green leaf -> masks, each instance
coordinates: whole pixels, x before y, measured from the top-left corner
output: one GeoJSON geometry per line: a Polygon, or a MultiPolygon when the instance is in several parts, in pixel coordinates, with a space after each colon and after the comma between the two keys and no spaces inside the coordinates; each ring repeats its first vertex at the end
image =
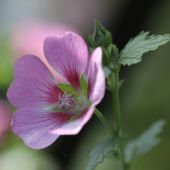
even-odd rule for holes
{"type": "Polygon", "coordinates": [[[117,147],[118,146],[116,141],[113,140],[113,138],[109,138],[107,139],[106,139],[100,143],[95,146],[89,154],[89,158],[88,165],[86,169],[87,170],[95,170],[95,169],[100,162],[101,164],[106,156],[110,156],[110,154],[113,154],[117,147]]]}
{"type": "Polygon", "coordinates": [[[155,146],[160,142],[160,138],[157,136],[162,132],[163,128],[164,124],[165,126],[165,122],[164,120],[160,120],[156,122],[151,126],[151,127],[136,139],[132,141],[130,141],[127,145],[125,149],[125,158],[127,163],[128,163],[137,158],[148,152],[155,146]]]}
{"type": "Polygon", "coordinates": [[[135,64],[141,61],[142,59],[142,55],[147,52],[155,50],[160,46],[165,44],[170,41],[170,36],[169,34],[159,35],[149,35],[149,32],[142,32],[134,38],[129,41],[121,52],[120,55],[119,63],[123,65],[129,65],[135,64]]]}
{"type": "Polygon", "coordinates": [[[67,92],[69,94],[74,94],[75,92],[75,90],[71,85],[67,84],[57,84],[57,87],[64,92],[67,92]]]}

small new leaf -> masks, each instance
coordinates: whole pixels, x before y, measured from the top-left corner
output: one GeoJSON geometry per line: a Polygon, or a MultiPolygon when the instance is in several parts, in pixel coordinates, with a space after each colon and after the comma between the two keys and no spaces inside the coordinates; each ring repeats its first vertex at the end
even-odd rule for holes
{"type": "Polygon", "coordinates": [[[110,69],[107,67],[103,67],[104,73],[105,73],[105,77],[108,78],[109,77],[111,73],[111,69],[110,69]]]}
{"type": "Polygon", "coordinates": [[[94,48],[98,47],[99,46],[106,48],[112,43],[112,35],[108,30],[103,27],[101,23],[96,20],[95,22],[94,31],[93,35],[89,37],[89,42],[91,47],[94,48]]]}
{"type": "Polygon", "coordinates": [[[110,155],[110,154],[114,153],[115,147],[117,146],[116,142],[112,139],[114,138],[110,138],[106,139],[102,142],[96,145],[89,154],[89,158],[88,165],[86,169],[87,170],[95,170],[95,169],[99,163],[102,163],[105,157],[110,155]]]}
{"type": "Polygon", "coordinates": [[[163,128],[164,124],[165,126],[165,122],[164,120],[160,120],[156,122],[151,126],[151,127],[136,139],[132,141],[130,141],[127,145],[125,149],[125,158],[127,163],[129,163],[133,160],[139,157],[148,152],[155,146],[160,142],[160,138],[157,136],[162,132],[163,128]]]}
{"type": "Polygon", "coordinates": [[[142,59],[142,55],[147,52],[155,50],[160,46],[165,44],[170,41],[170,36],[169,34],[159,35],[149,35],[149,32],[142,32],[134,38],[129,41],[123,49],[120,54],[120,56],[119,63],[123,65],[127,65],[129,66],[133,64],[135,64],[141,61],[142,59]]]}
{"type": "Polygon", "coordinates": [[[119,58],[119,51],[116,45],[114,44],[110,44],[107,50],[108,50],[108,55],[114,58],[115,61],[115,59],[118,60],[119,58]]]}

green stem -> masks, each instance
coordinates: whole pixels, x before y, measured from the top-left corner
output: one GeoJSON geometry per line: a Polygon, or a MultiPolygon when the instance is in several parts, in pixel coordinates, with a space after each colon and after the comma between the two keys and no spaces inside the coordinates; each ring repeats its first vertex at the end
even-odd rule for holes
{"type": "Polygon", "coordinates": [[[127,170],[129,169],[127,165],[126,166],[124,151],[124,143],[122,141],[123,136],[122,125],[122,117],[120,107],[119,89],[119,76],[120,66],[118,66],[115,70],[114,75],[115,81],[115,85],[113,91],[112,89],[113,105],[114,122],[115,126],[115,135],[116,135],[118,139],[120,139],[121,143],[120,141],[120,146],[118,154],[122,164],[123,170],[127,170]]]}
{"type": "Polygon", "coordinates": [[[95,109],[95,114],[106,128],[109,132],[111,135],[112,137],[114,133],[114,132],[110,124],[100,111],[97,109],[95,109]]]}
{"type": "Polygon", "coordinates": [[[121,115],[120,106],[119,91],[119,70],[116,70],[115,73],[115,86],[113,90],[112,89],[113,105],[113,112],[115,119],[115,131],[117,136],[120,137],[122,136],[122,127],[121,123],[122,125],[121,115]]]}

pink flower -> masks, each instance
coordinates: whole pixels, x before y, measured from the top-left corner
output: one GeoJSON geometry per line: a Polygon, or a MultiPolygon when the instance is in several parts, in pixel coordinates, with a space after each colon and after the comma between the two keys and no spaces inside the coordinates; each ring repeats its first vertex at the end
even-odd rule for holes
{"type": "Polygon", "coordinates": [[[16,63],[15,68],[14,79],[9,88],[7,96],[10,101],[17,109],[13,116],[12,127],[13,131],[24,140],[25,144],[32,148],[38,149],[46,147],[53,143],[60,135],[73,135],[78,133],[91,117],[97,104],[102,100],[105,90],[105,79],[102,67],[102,51],[100,47],[96,48],[91,56],[89,56],[87,46],[82,38],[78,35],[72,32],[66,32],[63,36],[57,37],[47,37],[44,42],[44,54],[48,62],[54,69],[57,72],[62,76],[64,80],[63,84],[55,77],[51,73],[44,63],[36,57],[32,55],[22,56],[16,63]]]}
{"type": "Polygon", "coordinates": [[[66,32],[70,30],[74,30],[75,29],[71,28],[68,26],[60,24],[51,24],[39,21],[36,21],[32,19],[30,19],[23,22],[18,23],[17,22],[16,27],[13,28],[11,35],[12,39],[11,42],[13,46],[14,54],[15,52],[17,56],[22,56],[26,54],[33,54],[39,58],[45,64],[55,77],[62,80],[62,77],[59,76],[49,64],[46,59],[44,55],[43,49],[43,45],[44,39],[48,36],[58,36],[62,35],[66,32]]]}

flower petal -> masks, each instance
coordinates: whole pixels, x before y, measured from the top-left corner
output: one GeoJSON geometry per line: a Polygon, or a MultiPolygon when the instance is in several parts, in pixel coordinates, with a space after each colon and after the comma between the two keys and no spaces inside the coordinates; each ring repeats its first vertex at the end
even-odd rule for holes
{"type": "Polygon", "coordinates": [[[9,88],[7,94],[8,98],[12,104],[18,108],[22,107],[31,106],[37,106],[35,107],[44,106],[54,103],[58,100],[58,97],[60,92],[56,85],[56,83],[53,77],[49,71],[43,63],[37,57],[30,55],[22,57],[16,61],[15,68],[14,79],[9,88]]]}
{"type": "Polygon", "coordinates": [[[26,145],[32,148],[37,149],[45,148],[46,147],[53,143],[59,136],[60,135],[50,133],[50,131],[59,127],[66,121],[70,119],[70,115],[65,113],[49,113],[40,109],[38,109],[34,107],[27,107],[17,110],[14,114],[12,124],[12,129],[14,133],[21,137],[24,141],[26,145]]]}
{"type": "Polygon", "coordinates": [[[52,65],[54,69],[65,77],[75,88],[79,88],[79,79],[81,75],[85,70],[88,60],[88,50],[86,45],[84,41],[81,37],[76,34],[71,32],[66,32],[63,36],[57,37],[49,37],[45,39],[44,44],[44,52],[45,56],[50,64],[52,65]]]}
{"type": "Polygon", "coordinates": [[[105,90],[105,77],[104,72],[102,68],[102,49],[99,47],[95,49],[91,57],[88,70],[88,74],[89,90],[90,100],[93,104],[97,105],[101,101],[104,96],[105,90]]]}
{"type": "Polygon", "coordinates": [[[64,135],[73,135],[78,134],[83,127],[89,120],[92,117],[95,107],[94,105],[90,105],[92,106],[87,110],[81,113],[81,114],[77,119],[73,119],[63,124],[62,126],[58,127],[50,132],[51,134],[64,135]]]}

